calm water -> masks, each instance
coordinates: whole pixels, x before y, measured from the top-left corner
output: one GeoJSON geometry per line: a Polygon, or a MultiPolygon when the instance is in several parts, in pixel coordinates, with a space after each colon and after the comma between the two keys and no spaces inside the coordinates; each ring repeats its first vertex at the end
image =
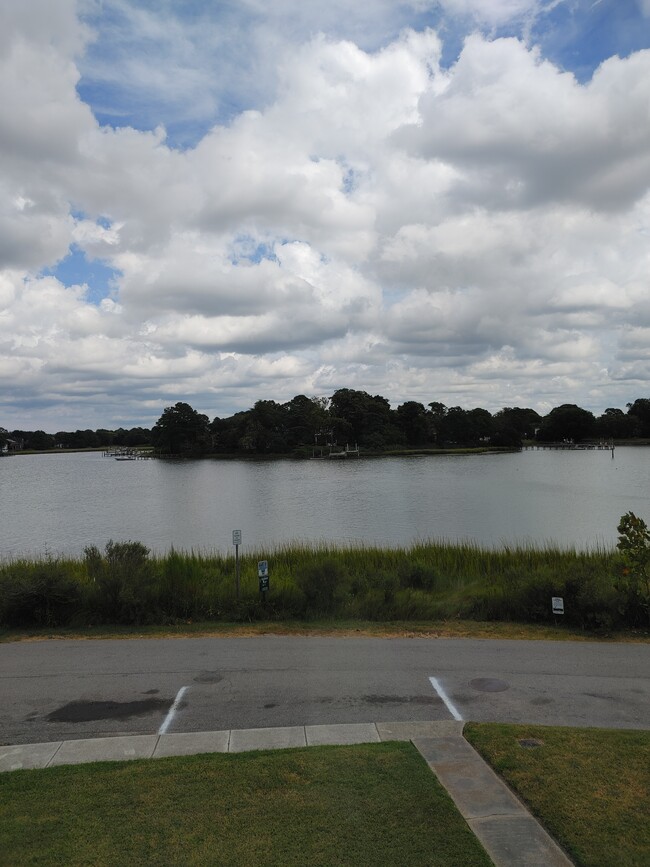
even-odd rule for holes
{"type": "Polygon", "coordinates": [[[650,448],[617,448],[613,460],[608,452],[556,452],[536,451],[499,455],[422,457],[336,461],[222,461],[174,462],[157,460],[122,462],[95,453],[1,457],[0,462],[0,493],[3,501],[0,557],[28,554],[81,554],[86,544],[104,545],[107,540],[140,540],[159,553],[174,548],[231,551],[231,530],[242,529],[244,546],[263,548],[287,541],[367,542],[394,547],[423,539],[471,540],[489,546],[517,542],[556,543],[584,548],[615,543],[618,518],[629,509],[650,522],[650,448]]]}

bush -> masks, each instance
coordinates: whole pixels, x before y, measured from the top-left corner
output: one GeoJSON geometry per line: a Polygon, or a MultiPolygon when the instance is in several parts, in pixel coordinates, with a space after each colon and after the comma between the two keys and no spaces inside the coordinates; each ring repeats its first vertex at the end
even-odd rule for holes
{"type": "Polygon", "coordinates": [[[433,590],[436,582],[436,575],[434,570],[430,568],[426,568],[419,564],[412,564],[409,560],[400,567],[399,573],[400,583],[403,588],[411,588],[417,590],[425,590],[429,591],[433,590]]]}
{"type": "Polygon", "coordinates": [[[69,575],[64,565],[55,559],[31,564],[16,564],[6,572],[3,578],[0,608],[0,620],[3,625],[11,627],[57,627],[69,625],[79,614],[82,604],[82,588],[79,581],[69,575]]]}
{"type": "Polygon", "coordinates": [[[565,611],[561,621],[567,625],[595,631],[608,631],[621,623],[622,619],[617,607],[617,594],[602,565],[587,558],[583,560],[576,558],[560,569],[556,565],[538,564],[526,571],[507,568],[499,575],[466,589],[465,602],[461,609],[461,615],[477,619],[527,622],[532,623],[552,623],[555,619],[552,610],[551,600],[555,595],[564,598],[565,611]]]}
{"type": "Polygon", "coordinates": [[[335,560],[328,558],[308,565],[298,570],[295,576],[296,583],[303,596],[303,611],[307,616],[324,615],[331,615],[343,600],[345,594],[343,570],[335,560]]]}
{"type": "Polygon", "coordinates": [[[95,545],[86,547],[84,551],[87,571],[92,583],[89,594],[90,613],[103,622],[130,624],[156,622],[159,614],[159,600],[154,588],[154,576],[148,548],[140,542],[115,542],[111,540],[106,544],[104,556],[95,545]]]}

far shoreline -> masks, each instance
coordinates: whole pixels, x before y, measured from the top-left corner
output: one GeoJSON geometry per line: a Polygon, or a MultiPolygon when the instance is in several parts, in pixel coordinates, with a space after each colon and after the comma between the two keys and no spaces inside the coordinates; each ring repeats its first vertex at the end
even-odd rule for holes
{"type": "MultiPolygon", "coordinates": [[[[43,450],[19,450],[3,453],[1,457],[43,455],[101,453],[121,448],[135,452],[148,452],[150,457],[154,458],[178,460],[239,460],[248,461],[271,460],[341,460],[330,456],[317,457],[307,454],[285,453],[252,454],[236,453],[176,454],[156,454],[153,448],[148,446],[132,447],[96,446],[85,448],[58,448],[43,450]]],[[[353,460],[359,458],[414,457],[460,455],[510,454],[533,448],[538,444],[542,448],[545,444],[534,440],[525,440],[521,447],[511,446],[489,446],[446,448],[387,449],[380,451],[360,451],[358,455],[350,456],[344,460],[353,460]]],[[[650,438],[629,440],[613,440],[614,447],[650,447],[650,438]]],[[[585,441],[585,445],[589,445],[597,441],[585,441]]]]}

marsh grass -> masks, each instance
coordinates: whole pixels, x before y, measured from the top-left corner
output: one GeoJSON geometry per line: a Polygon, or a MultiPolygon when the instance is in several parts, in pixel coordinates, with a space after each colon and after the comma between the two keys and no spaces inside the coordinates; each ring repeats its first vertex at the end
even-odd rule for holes
{"type": "Polygon", "coordinates": [[[135,624],[169,624],[192,620],[252,622],[326,618],[377,621],[476,620],[552,624],[551,595],[565,598],[564,625],[604,632],[628,625],[625,599],[616,588],[621,567],[620,556],[615,550],[578,551],[549,545],[543,547],[521,546],[484,549],[472,544],[424,541],[407,548],[287,544],[268,550],[250,550],[241,557],[241,600],[235,598],[235,556],[170,550],[165,556],[151,556],[146,547],[134,542],[109,543],[103,553],[90,545],[84,561],[49,558],[0,562],[0,624],[6,627],[52,627],[112,623],[135,624]],[[258,592],[257,562],[262,559],[269,560],[271,588],[265,603],[258,592]]]}

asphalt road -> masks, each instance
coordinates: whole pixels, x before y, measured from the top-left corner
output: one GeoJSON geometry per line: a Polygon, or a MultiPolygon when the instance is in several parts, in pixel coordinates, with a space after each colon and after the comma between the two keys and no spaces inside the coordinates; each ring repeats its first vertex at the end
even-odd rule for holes
{"type": "Polygon", "coordinates": [[[270,636],[266,637],[123,640],[57,640],[0,644],[0,742],[7,745],[122,734],[152,734],[165,727],[168,732],[196,731],[328,723],[430,720],[452,719],[621,728],[650,728],[650,645],[634,644],[454,639],[311,638],[270,636]]]}

